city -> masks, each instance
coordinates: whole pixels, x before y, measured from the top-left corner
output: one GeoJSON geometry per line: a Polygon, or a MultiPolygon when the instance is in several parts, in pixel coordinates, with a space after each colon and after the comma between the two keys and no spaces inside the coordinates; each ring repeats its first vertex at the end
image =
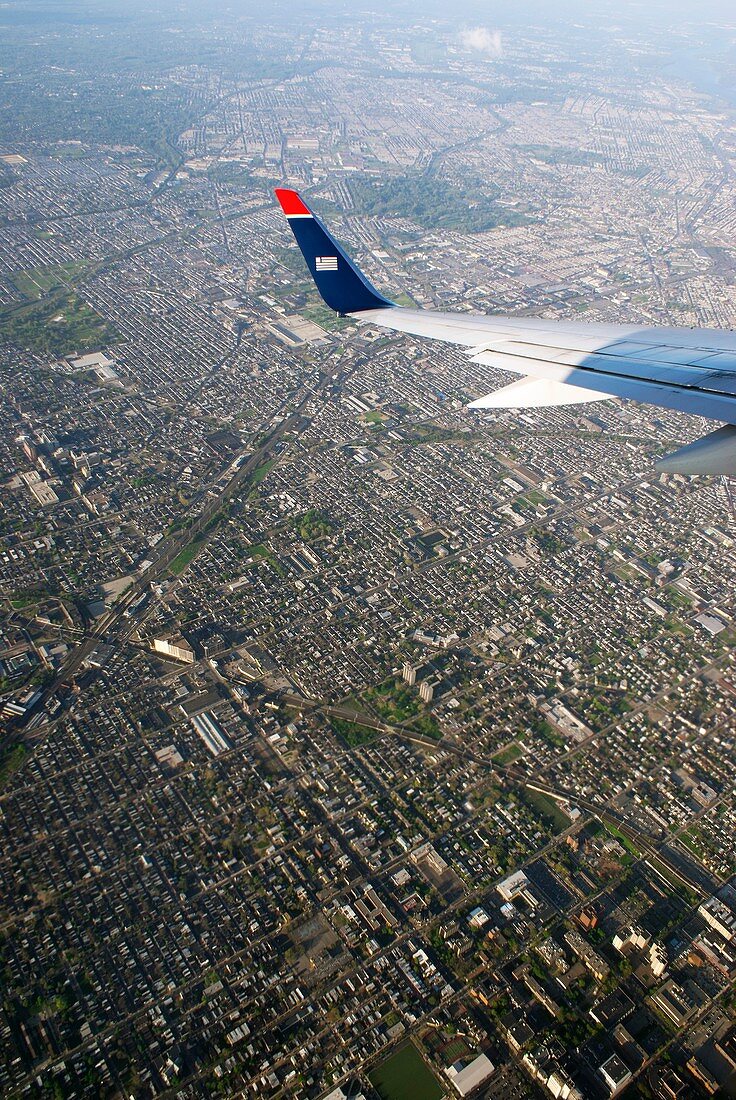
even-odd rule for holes
{"type": "Polygon", "coordinates": [[[497,15],[303,9],[190,14],[92,5],[41,16],[29,0],[0,11],[0,356],[2,416],[0,502],[0,1091],[4,1097],[310,1097],[327,1099],[736,1096],[736,517],[729,482],[656,473],[653,460],[703,433],[699,420],[622,401],[520,412],[467,410],[466,404],[508,379],[457,350],[336,317],[319,300],[272,193],[280,183],[301,189],[378,286],[402,304],[600,321],[733,327],[736,323],[736,25],[726,9],[706,22],[614,10],[527,18],[502,4],[497,15]]]}

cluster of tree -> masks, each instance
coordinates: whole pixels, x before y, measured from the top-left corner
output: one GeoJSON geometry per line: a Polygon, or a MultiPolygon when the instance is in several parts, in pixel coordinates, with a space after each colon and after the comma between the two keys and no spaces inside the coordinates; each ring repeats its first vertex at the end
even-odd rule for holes
{"type": "Polygon", "coordinates": [[[332,529],[332,523],[326,515],[317,509],[309,509],[308,511],[294,518],[293,525],[303,540],[308,542],[328,535],[332,529]]]}
{"type": "Polygon", "coordinates": [[[0,316],[0,340],[6,340],[18,347],[29,348],[44,356],[59,357],[89,349],[96,349],[116,341],[119,335],[116,329],[106,321],[85,302],[73,293],[61,292],[41,301],[8,310],[0,316]]]}
{"type": "Polygon", "coordinates": [[[407,218],[423,228],[448,229],[470,233],[487,231],[497,226],[524,224],[527,219],[523,214],[483,197],[479,199],[477,189],[474,185],[463,188],[436,177],[432,172],[397,177],[381,182],[364,175],[351,180],[350,187],[357,210],[364,214],[407,218]]]}
{"type": "Polygon", "coordinates": [[[330,723],[332,728],[337,735],[346,743],[348,747],[359,747],[375,739],[377,735],[376,731],[359,723],[348,721],[334,717],[330,717],[330,723]]]}
{"type": "Polygon", "coordinates": [[[590,150],[571,148],[561,146],[541,145],[525,145],[520,147],[523,151],[527,152],[536,159],[548,164],[578,166],[590,166],[603,164],[605,159],[602,155],[590,150]]]}

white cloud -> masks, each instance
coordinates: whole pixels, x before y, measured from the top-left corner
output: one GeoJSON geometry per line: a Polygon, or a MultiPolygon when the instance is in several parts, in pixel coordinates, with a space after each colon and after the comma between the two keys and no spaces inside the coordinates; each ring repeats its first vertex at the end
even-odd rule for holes
{"type": "Polygon", "coordinates": [[[499,31],[481,27],[463,29],[459,35],[459,42],[465,49],[478,51],[487,54],[490,58],[499,59],[503,53],[502,39],[499,31]]]}

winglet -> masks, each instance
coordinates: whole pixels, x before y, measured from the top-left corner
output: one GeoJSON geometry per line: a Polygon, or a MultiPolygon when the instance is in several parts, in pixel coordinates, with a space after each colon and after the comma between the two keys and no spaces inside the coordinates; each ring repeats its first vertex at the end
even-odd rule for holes
{"type": "Polygon", "coordinates": [[[299,195],[297,191],[284,188],[275,188],[275,194],[283,212],[287,218],[296,217],[312,217],[311,213],[299,195]]]}
{"type": "Polygon", "coordinates": [[[276,188],[275,195],[287,219],[319,292],[326,304],[341,315],[392,307],[393,303],[378,292],[352,261],[294,189],[276,188]]]}

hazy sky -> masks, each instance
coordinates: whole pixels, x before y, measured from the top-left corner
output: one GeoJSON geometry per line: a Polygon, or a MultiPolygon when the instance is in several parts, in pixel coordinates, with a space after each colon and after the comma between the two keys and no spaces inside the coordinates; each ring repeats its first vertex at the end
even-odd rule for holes
{"type": "Polygon", "coordinates": [[[389,15],[397,11],[414,14],[417,19],[430,12],[448,20],[472,18],[485,24],[501,21],[522,22],[526,19],[554,22],[563,17],[574,17],[583,20],[607,15],[617,19],[632,19],[645,23],[653,19],[687,18],[702,22],[711,19],[727,20],[736,26],[736,3],[732,0],[489,0],[455,0],[451,6],[444,0],[425,0],[418,10],[415,0],[326,0],[273,0],[265,6],[258,0],[161,0],[153,3],[142,0],[0,0],[0,18],[30,12],[72,18],[76,15],[121,15],[145,12],[154,16],[158,13],[167,18],[174,16],[188,21],[201,18],[208,9],[220,13],[229,11],[256,16],[262,13],[267,21],[274,10],[307,11],[326,16],[331,12],[345,12],[353,8],[389,15]]]}

